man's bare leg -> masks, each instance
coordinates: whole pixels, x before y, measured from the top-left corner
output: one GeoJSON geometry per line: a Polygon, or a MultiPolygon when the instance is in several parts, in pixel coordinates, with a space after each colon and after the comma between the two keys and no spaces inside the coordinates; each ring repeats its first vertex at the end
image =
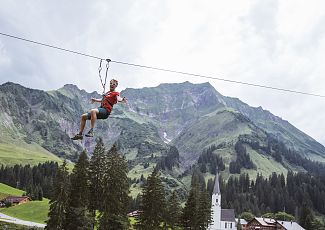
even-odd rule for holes
{"type": "Polygon", "coordinates": [[[97,119],[97,115],[99,112],[99,110],[97,109],[93,109],[90,111],[91,115],[91,128],[87,134],[84,136],[89,137],[93,137],[94,133],[93,135],[93,129],[95,125],[97,119]]]}
{"type": "Polygon", "coordinates": [[[80,129],[79,133],[75,135],[75,136],[70,139],[75,140],[82,140],[83,138],[83,130],[84,130],[87,118],[87,113],[86,113],[82,115],[81,118],[80,125],[80,129]]]}
{"type": "Polygon", "coordinates": [[[97,118],[97,114],[99,113],[98,109],[92,109],[91,112],[91,129],[93,129],[95,125],[97,118]]]}
{"type": "Polygon", "coordinates": [[[80,130],[79,134],[82,134],[84,130],[87,118],[87,115],[89,114],[85,113],[81,116],[80,126],[80,130]]]}

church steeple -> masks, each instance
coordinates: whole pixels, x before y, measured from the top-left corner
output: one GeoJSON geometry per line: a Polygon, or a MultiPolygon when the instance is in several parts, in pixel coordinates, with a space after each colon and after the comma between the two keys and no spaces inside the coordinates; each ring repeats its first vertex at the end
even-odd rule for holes
{"type": "Polygon", "coordinates": [[[209,227],[209,230],[220,230],[221,228],[221,195],[219,183],[219,174],[218,169],[217,167],[216,172],[214,187],[212,197],[212,203],[211,207],[212,211],[212,221],[209,227]]]}
{"type": "Polygon", "coordinates": [[[217,169],[215,179],[214,189],[213,190],[213,194],[220,194],[219,179],[218,167],[217,169]]]}
{"type": "Polygon", "coordinates": [[[212,196],[212,200],[211,211],[212,209],[211,221],[210,225],[208,229],[211,230],[221,230],[225,229],[225,230],[229,229],[233,230],[238,228],[235,225],[235,221],[234,210],[232,209],[222,209],[221,206],[221,194],[219,180],[219,172],[217,167],[216,173],[213,192],[212,196]]]}

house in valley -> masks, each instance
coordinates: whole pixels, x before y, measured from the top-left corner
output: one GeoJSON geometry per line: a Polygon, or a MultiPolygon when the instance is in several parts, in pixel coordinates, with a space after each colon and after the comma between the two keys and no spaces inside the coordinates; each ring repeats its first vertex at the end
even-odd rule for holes
{"type": "Polygon", "coordinates": [[[255,229],[262,230],[306,230],[297,223],[293,221],[281,221],[269,218],[259,218],[255,217],[255,218],[248,222],[244,229],[243,227],[242,230],[257,230],[255,229]]]}
{"type": "Polygon", "coordinates": [[[2,200],[0,201],[5,204],[10,203],[12,205],[18,205],[29,202],[30,201],[32,200],[27,196],[8,196],[2,200]]]}

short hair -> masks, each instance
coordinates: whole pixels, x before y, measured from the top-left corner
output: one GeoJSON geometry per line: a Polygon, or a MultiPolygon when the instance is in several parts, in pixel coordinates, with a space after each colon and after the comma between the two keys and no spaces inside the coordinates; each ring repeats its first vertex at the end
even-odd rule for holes
{"type": "Polygon", "coordinates": [[[113,82],[115,82],[117,86],[118,84],[118,80],[114,79],[112,79],[111,78],[110,83],[113,82]]]}

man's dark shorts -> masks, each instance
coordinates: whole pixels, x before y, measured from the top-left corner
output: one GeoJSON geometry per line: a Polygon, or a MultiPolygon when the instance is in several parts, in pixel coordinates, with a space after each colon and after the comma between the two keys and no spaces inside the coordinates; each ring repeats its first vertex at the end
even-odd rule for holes
{"type": "MultiPolygon", "coordinates": [[[[98,109],[99,113],[97,115],[97,119],[107,119],[110,114],[105,108],[104,108],[99,107],[98,109]]],[[[91,112],[88,112],[87,117],[88,120],[92,119],[91,118],[91,112]]]]}

